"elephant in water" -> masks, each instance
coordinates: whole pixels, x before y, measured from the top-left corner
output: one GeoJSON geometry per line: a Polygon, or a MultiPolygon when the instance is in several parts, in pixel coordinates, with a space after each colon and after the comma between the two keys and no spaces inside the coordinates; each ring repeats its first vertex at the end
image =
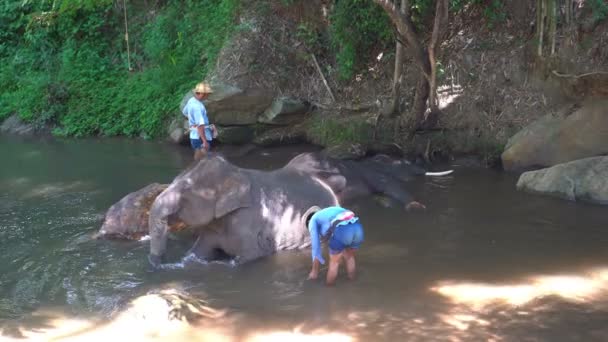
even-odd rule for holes
{"type": "Polygon", "coordinates": [[[156,199],[152,205],[149,215],[150,243],[150,262],[156,266],[165,252],[168,232],[172,226],[179,222],[198,231],[198,238],[191,251],[200,258],[212,259],[221,254],[236,258],[239,262],[246,262],[282,250],[298,249],[308,247],[310,242],[305,221],[307,216],[313,214],[315,206],[326,207],[340,204],[331,188],[317,178],[291,168],[282,168],[271,172],[238,168],[218,155],[211,155],[199,161],[195,166],[179,175],[156,199]]]}
{"type": "Polygon", "coordinates": [[[452,172],[430,173],[403,160],[395,160],[385,156],[378,156],[360,161],[340,160],[325,157],[317,153],[304,153],[295,157],[283,168],[272,171],[251,170],[236,167],[217,154],[211,154],[176,177],[172,183],[162,190],[163,185],[148,187],[128,195],[109,210],[99,235],[132,238],[150,233],[151,243],[149,260],[156,267],[165,251],[168,232],[186,227],[199,237],[190,251],[199,257],[211,260],[225,254],[236,259],[241,263],[282,250],[306,248],[311,244],[305,220],[319,208],[341,204],[347,200],[373,194],[381,194],[396,200],[407,209],[423,207],[403,188],[404,182],[420,175],[442,175],[452,172]]]}

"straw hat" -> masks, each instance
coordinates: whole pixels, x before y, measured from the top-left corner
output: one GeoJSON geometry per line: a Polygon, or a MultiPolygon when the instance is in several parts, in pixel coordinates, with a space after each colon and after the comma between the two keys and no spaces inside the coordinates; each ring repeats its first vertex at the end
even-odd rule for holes
{"type": "Polygon", "coordinates": [[[198,93],[209,94],[213,93],[213,91],[210,85],[206,83],[202,82],[200,84],[199,82],[193,90],[194,93],[198,93]]]}

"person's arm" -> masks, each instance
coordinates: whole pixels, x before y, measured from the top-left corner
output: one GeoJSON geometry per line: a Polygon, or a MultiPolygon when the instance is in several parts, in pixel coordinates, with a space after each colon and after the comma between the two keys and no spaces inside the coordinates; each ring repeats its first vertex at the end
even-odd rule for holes
{"type": "Polygon", "coordinates": [[[322,256],[322,251],[320,238],[318,226],[314,217],[310,220],[308,228],[310,233],[311,240],[312,254],[312,269],[309,275],[309,279],[315,279],[318,275],[320,264],[324,264],[325,262],[322,256]]]}
{"type": "Polygon", "coordinates": [[[207,143],[205,132],[205,125],[206,123],[204,119],[204,114],[202,109],[198,108],[196,108],[194,115],[194,120],[198,134],[203,146],[203,148],[207,151],[209,150],[208,141],[207,143]]]}
{"type": "Polygon", "coordinates": [[[206,139],[205,132],[205,126],[204,124],[202,125],[197,126],[197,130],[199,134],[199,136],[202,142],[203,146],[203,147],[207,152],[209,149],[209,145],[206,139]]]}
{"type": "Polygon", "coordinates": [[[314,280],[318,278],[319,269],[320,267],[320,263],[318,259],[314,259],[313,263],[312,264],[312,269],[308,277],[309,280],[314,280]]]}

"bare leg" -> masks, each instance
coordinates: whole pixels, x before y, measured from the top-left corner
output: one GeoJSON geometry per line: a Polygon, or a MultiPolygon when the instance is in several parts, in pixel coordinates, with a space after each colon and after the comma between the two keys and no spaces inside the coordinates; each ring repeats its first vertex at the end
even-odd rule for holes
{"type": "Polygon", "coordinates": [[[334,285],[337,277],[340,263],[342,257],[342,253],[338,253],[340,254],[333,254],[335,255],[330,254],[330,258],[329,267],[327,273],[326,283],[329,287],[330,286],[334,285]]]}
{"type": "Polygon", "coordinates": [[[346,266],[348,277],[351,281],[355,278],[356,274],[355,249],[349,248],[347,248],[343,253],[344,255],[346,266]]]}

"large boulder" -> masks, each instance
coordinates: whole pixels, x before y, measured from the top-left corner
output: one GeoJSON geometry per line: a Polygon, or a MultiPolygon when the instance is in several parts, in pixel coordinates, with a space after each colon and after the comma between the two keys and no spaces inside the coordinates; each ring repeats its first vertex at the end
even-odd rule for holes
{"type": "MultiPolygon", "coordinates": [[[[236,125],[249,125],[257,123],[259,115],[272,104],[273,97],[273,93],[260,88],[255,88],[243,89],[230,85],[222,83],[212,83],[211,85],[213,92],[204,102],[210,122],[219,125],[229,126],[236,125]]],[[[187,101],[193,96],[192,91],[189,91],[183,98],[180,105],[181,112],[187,101]]]]}
{"type": "Polygon", "coordinates": [[[583,201],[601,204],[608,204],[608,156],[587,158],[553,166],[545,169],[526,172],[521,175],[517,184],[517,189],[535,193],[539,193],[553,196],[573,201],[583,201]]]}
{"type": "Polygon", "coordinates": [[[187,119],[182,115],[176,115],[169,125],[168,131],[169,137],[169,141],[178,144],[189,144],[189,127],[187,119]]]}
{"type": "Polygon", "coordinates": [[[576,108],[572,111],[565,111],[556,115],[549,114],[525,128],[510,139],[501,157],[504,170],[524,170],[539,167],[545,167],[583,158],[601,155],[608,153],[608,100],[595,100],[583,104],[580,108],[576,108]]]}
{"type": "Polygon", "coordinates": [[[241,145],[249,143],[253,141],[255,134],[255,132],[252,126],[216,126],[218,130],[218,141],[227,144],[237,145],[241,145]]]}
{"type": "Polygon", "coordinates": [[[0,133],[7,133],[21,135],[30,135],[35,133],[35,127],[32,125],[22,121],[17,114],[11,116],[4,121],[0,127],[0,133]]]}
{"type": "Polygon", "coordinates": [[[288,125],[301,122],[306,118],[306,114],[310,111],[310,105],[308,102],[288,97],[278,97],[273,102],[271,106],[265,110],[263,114],[258,117],[258,122],[271,125],[288,125]]]}
{"type": "Polygon", "coordinates": [[[217,84],[213,86],[213,92],[205,102],[209,118],[211,122],[219,125],[229,126],[238,125],[250,125],[256,123],[259,115],[272,104],[273,94],[263,89],[241,89],[222,84],[217,84]]]}

